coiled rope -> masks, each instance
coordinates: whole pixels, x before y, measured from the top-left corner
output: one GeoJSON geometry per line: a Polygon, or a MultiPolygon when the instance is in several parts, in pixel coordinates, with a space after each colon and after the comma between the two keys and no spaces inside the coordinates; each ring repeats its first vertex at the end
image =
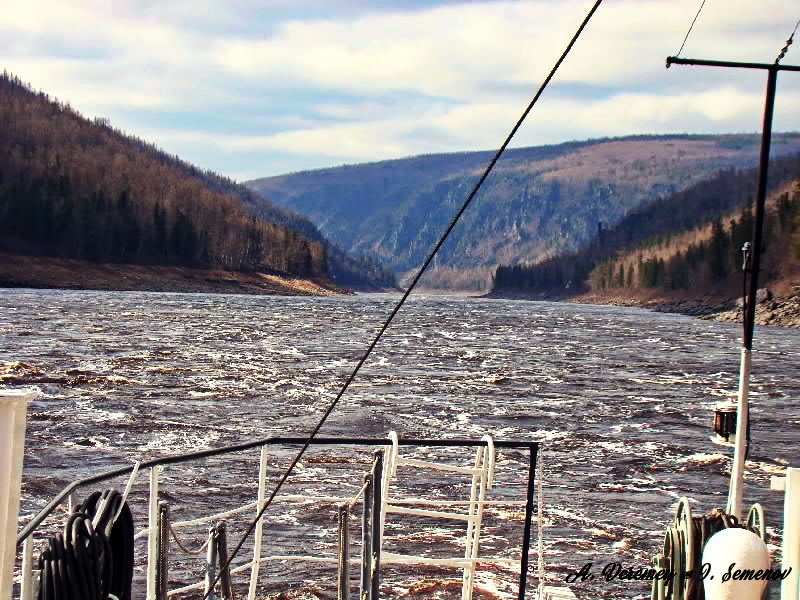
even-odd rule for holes
{"type": "MultiPolygon", "coordinates": [[[[683,547],[675,546],[671,547],[671,555],[667,555],[669,569],[674,570],[685,560],[691,560],[691,564],[685,564],[683,568],[684,573],[692,572],[692,577],[685,578],[678,574],[672,579],[667,581],[664,598],[669,599],[681,597],[676,586],[685,587],[683,600],[704,600],[705,594],[702,572],[702,554],[707,541],[716,533],[728,528],[744,528],[762,537],[763,533],[758,527],[739,522],[736,516],[727,513],[720,509],[714,509],[709,514],[698,516],[692,516],[689,525],[691,532],[687,540],[684,536],[679,536],[673,539],[682,539],[683,547]],[[682,553],[684,559],[677,558],[682,553]]],[[[668,530],[668,534],[679,529],[681,525],[677,522],[668,530]]]]}
{"type": "Polygon", "coordinates": [[[114,490],[92,493],[67,519],[63,532],[52,537],[39,559],[40,581],[38,600],[106,600],[111,597],[120,600],[130,600],[134,561],[134,527],[131,511],[122,493],[114,490]]]}

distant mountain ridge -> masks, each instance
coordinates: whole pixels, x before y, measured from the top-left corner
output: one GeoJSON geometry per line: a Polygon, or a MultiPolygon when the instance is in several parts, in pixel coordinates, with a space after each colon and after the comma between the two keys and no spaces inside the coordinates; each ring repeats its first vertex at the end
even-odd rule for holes
{"type": "MultiPolygon", "coordinates": [[[[452,286],[457,279],[459,287],[485,287],[495,265],[538,261],[580,247],[596,234],[599,224],[607,228],[643,204],[681,190],[726,168],[752,167],[756,162],[760,138],[755,135],[664,135],[601,139],[508,150],[474,203],[440,253],[427,285],[437,287],[452,286]]],[[[484,152],[428,155],[303,172],[252,180],[245,184],[271,201],[310,218],[323,234],[353,254],[372,254],[401,273],[417,268],[494,153],[484,152]]],[[[773,157],[800,151],[800,133],[786,133],[773,136],[773,157]]]]}

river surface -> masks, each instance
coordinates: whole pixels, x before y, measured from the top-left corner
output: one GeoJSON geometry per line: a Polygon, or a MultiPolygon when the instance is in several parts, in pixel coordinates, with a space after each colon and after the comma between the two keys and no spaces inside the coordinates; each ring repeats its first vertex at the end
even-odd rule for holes
{"type": "MultiPolygon", "coordinates": [[[[382,437],[395,430],[402,437],[494,439],[544,441],[544,552],[549,584],[588,563],[647,567],[680,496],[690,495],[697,514],[725,504],[730,451],[709,441],[710,411],[716,402],[736,395],[740,326],[627,308],[435,296],[412,296],[325,426],[320,435],[382,437]]],[[[0,289],[0,365],[19,361],[60,383],[36,384],[45,396],[30,405],[22,503],[23,518],[29,518],[69,481],[144,459],[244,442],[271,435],[306,435],[335,394],[396,301],[394,294],[325,298],[0,289]]],[[[783,495],[768,490],[770,476],[798,461],[800,445],[800,331],[761,327],[756,330],[752,386],[752,439],[745,500],[763,502],[773,543],[778,544],[783,495]]],[[[194,518],[256,499],[258,450],[164,469],[161,494],[170,504],[174,520],[194,518]]],[[[334,557],[336,537],[332,503],[281,501],[267,511],[263,553],[334,557]]],[[[359,489],[374,449],[313,447],[281,494],[353,496],[359,489]]],[[[462,523],[391,515],[387,518],[385,551],[443,557],[463,554],[464,528],[462,523]]],[[[335,564],[270,561],[261,566],[260,597],[295,589],[291,598],[334,597],[335,564]]],[[[383,598],[460,598],[457,568],[385,566],[383,598]]],[[[519,559],[524,507],[510,504],[486,508],[481,537],[481,555],[519,559]]],[[[467,500],[470,482],[461,475],[399,468],[392,495],[467,500]]],[[[524,500],[529,456],[521,450],[498,451],[497,478],[488,498],[510,501],[524,500]]],[[[476,598],[514,598],[519,566],[495,565],[478,568],[476,598]]],[[[646,583],[607,581],[597,578],[573,586],[580,598],[650,598],[646,583]]],[[[473,450],[402,449],[403,455],[466,466],[475,458],[473,450]]],[[[202,575],[202,559],[176,553],[170,564],[174,588],[202,575]]],[[[146,526],[146,474],[142,474],[130,494],[138,530],[146,526]]],[[[272,448],[267,487],[273,486],[292,456],[292,447],[272,448]]],[[[235,546],[248,522],[244,515],[228,518],[229,547],[235,546]]],[[[186,545],[199,547],[207,525],[178,530],[186,545]]],[[[143,540],[137,546],[136,598],[142,598],[143,540]]],[[[361,526],[356,514],[351,521],[355,555],[361,526]]],[[[534,548],[529,586],[536,586],[534,548]]],[[[240,588],[249,578],[243,573],[236,580],[240,588]]]]}

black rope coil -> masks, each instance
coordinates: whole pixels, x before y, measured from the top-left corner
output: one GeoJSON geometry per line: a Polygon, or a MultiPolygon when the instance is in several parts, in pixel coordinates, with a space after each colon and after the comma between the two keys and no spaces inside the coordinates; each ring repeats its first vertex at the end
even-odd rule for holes
{"type": "Polygon", "coordinates": [[[134,526],[131,512],[121,493],[114,490],[92,493],[67,519],[63,532],[53,536],[39,558],[40,580],[38,600],[106,600],[111,597],[121,600],[130,600],[134,561],[134,550],[133,546],[134,526]]]}

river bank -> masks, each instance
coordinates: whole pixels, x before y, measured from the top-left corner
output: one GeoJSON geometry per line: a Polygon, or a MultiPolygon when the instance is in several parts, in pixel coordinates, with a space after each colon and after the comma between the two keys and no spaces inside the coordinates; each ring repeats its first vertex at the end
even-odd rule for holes
{"type": "MultiPolygon", "coordinates": [[[[593,292],[572,296],[552,294],[493,293],[487,297],[513,299],[561,301],[573,303],[636,307],[662,312],[682,314],[708,320],[728,322],[740,322],[742,318],[741,301],[722,296],[709,296],[689,297],[676,293],[672,294],[647,290],[610,290],[603,292],[593,292]]],[[[759,291],[759,301],[756,308],[756,324],[795,328],[800,328],[800,293],[790,293],[786,295],[775,295],[767,289],[759,291]]]]}
{"type": "MultiPolygon", "coordinates": [[[[683,314],[703,319],[730,322],[740,322],[742,318],[741,302],[725,298],[713,297],[685,298],[656,297],[643,299],[621,296],[606,296],[594,294],[588,294],[568,299],[569,302],[613,305],[618,306],[634,306],[662,312],[683,314]]],[[[756,324],[794,328],[800,328],[800,296],[774,296],[770,294],[763,294],[756,308],[756,324]]]]}
{"type": "Polygon", "coordinates": [[[317,296],[347,295],[353,293],[327,280],[317,279],[306,279],[274,273],[226,271],[218,269],[201,269],[173,266],[114,264],[99,264],[69,259],[25,256],[0,253],[0,288],[77,289],[87,290],[140,291],[195,293],[226,293],[272,295],[317,296]]]}

